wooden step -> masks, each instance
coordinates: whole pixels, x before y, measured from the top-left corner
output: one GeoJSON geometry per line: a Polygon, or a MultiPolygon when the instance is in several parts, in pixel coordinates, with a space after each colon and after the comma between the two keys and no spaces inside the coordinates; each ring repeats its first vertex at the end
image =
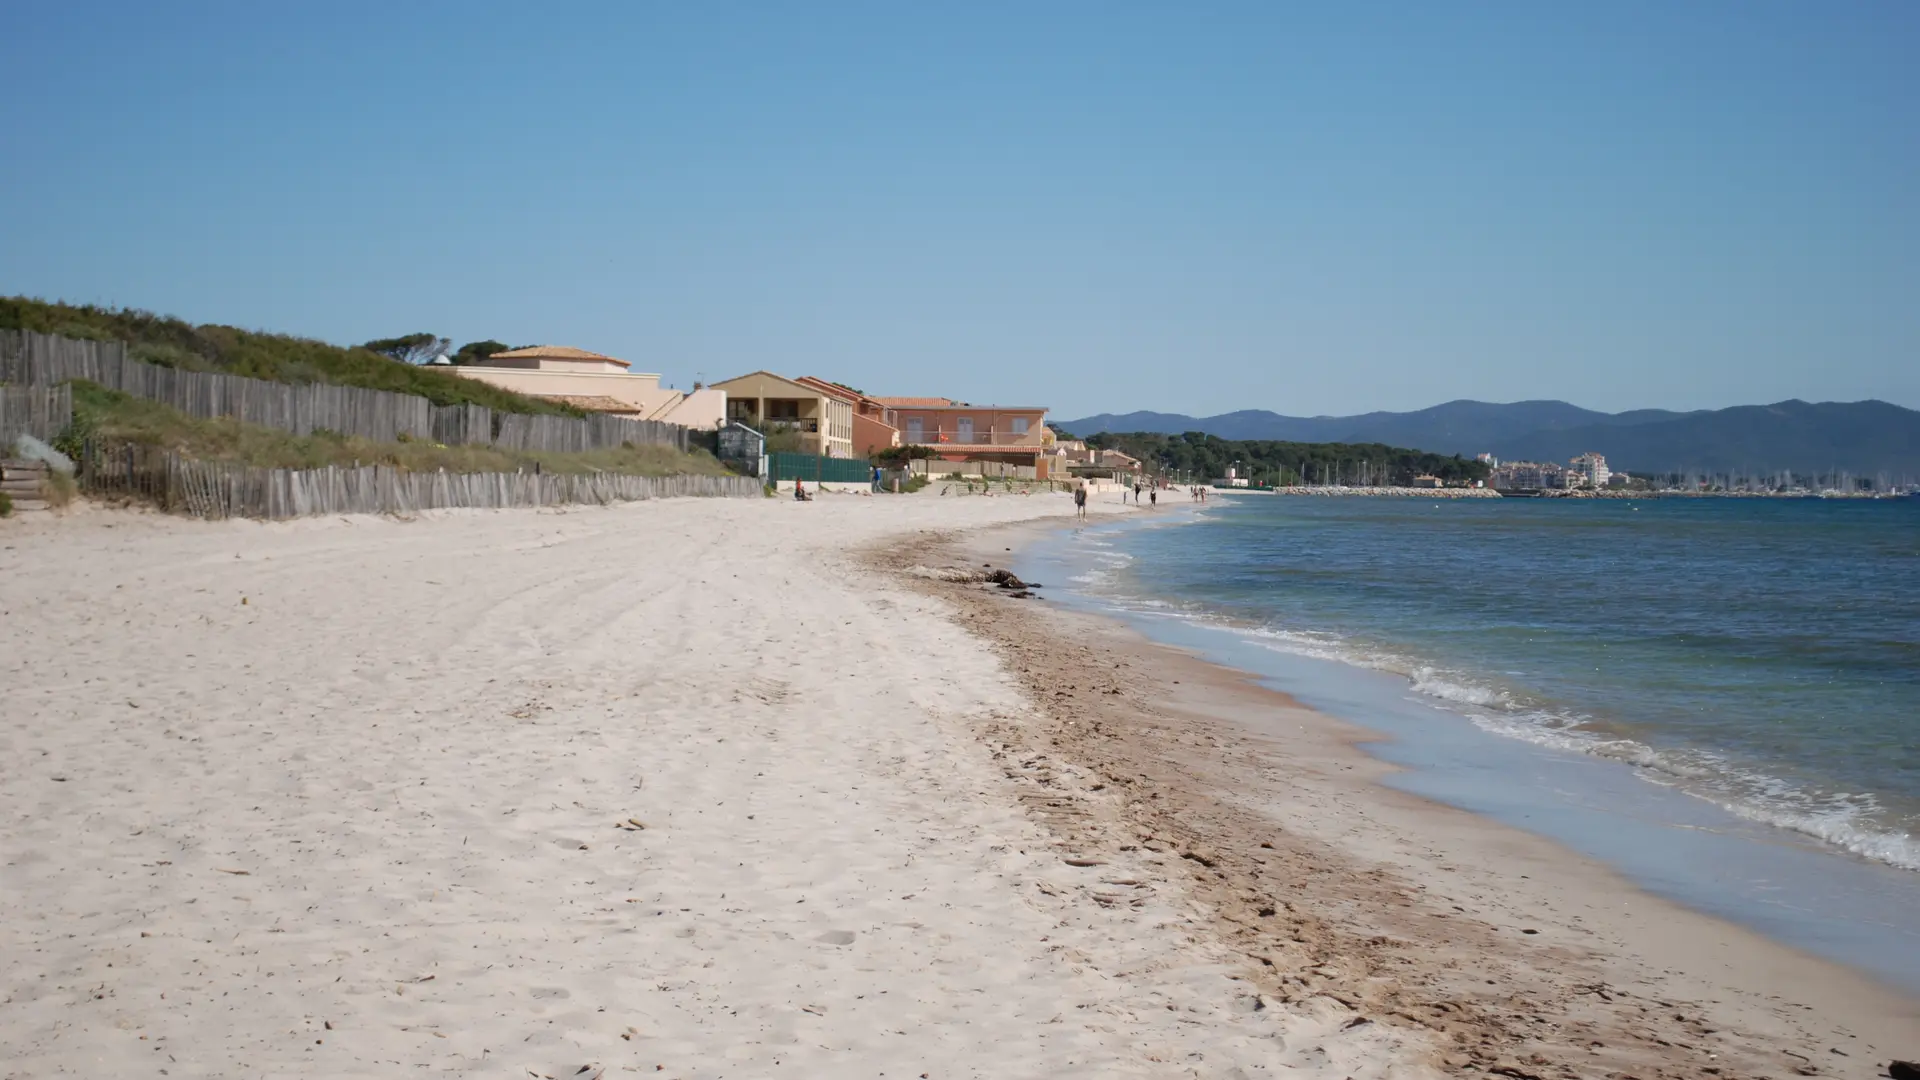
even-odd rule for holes
{"type": "Polygon", "coordinates": [[[30,499],[12,499],[12,512],[16,514],[21,513],[41,512],[49,509],[49,504],[45,499],[34,498],[30,499]]]}
{"type": "Polygon", "coordinates": [[[10,481],[0,481],[0,492],[15,498],[40,496],[45,486],[37,482],[23,483],[17,483],[10,481]]]}
{"type": "Polygon", "coordinates": [[[9,472],[19,471],[24,472],[45,472],[48,467],[46,462],[36,460],[18,459],[0,460],[0,471],[9,472]]]}

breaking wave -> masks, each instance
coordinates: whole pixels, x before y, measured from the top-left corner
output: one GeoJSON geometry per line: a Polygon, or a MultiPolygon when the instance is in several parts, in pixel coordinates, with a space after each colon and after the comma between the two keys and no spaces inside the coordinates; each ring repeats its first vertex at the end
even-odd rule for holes
{"type": "MultiPolygon", "coordinates": [[[[1907,871],[1920,872],[1920,838],[1884,823],[1884,807],[1870,794],[1811,790],[1704,750],[1656,748],[1596,717],[1541,701],[1516,689],[1471,673],[1443,668],[1333,633],[1237,623],[1192,605],[1107,590],[1099,599],[1115,608],[1137,616],[1198,622],[1233,633],[1276,651],[1397,674],[1405,678],[1411,692],[1430,705],[1463,716],[1482,731],[1559,751],[1604,758],[1632,767],[1639,778],[1708,801],[1744,819],[1796,832],[1850,853],[1907,871]]],[[[1114,574],[1097,570],[1075,581],[1097,588],[1114,584],[1114,574]]]]}

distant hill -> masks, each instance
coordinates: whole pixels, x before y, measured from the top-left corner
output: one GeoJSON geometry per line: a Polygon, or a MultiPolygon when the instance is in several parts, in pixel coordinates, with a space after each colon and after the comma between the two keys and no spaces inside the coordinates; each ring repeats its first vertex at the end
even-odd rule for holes
{"type": "Polygon", "coordinates": [[[1262,410],[1248,410],[1201,418],[1161,413],[1099,414],[1058,425],[1083,437],[1100,431],[1178,433],[1197,431],[1237,440],[1261,439],[1306,442],[1382,443],[1448,454],[1491,452],[1505,460],[1563,460],[1592,449],[1606,455],[1615,469],[1646,472],[1691,469],[1710,471],[1830,470],[1920,476],[1920,412],[1878,401],[1809,404],[1801,401],[1683,413],[1649,408],[1610,415],[1558,401],[1495,403],[1458,400],[1411,413],[1378,412],[1346,417],[1290,417],[1262,410]]]}

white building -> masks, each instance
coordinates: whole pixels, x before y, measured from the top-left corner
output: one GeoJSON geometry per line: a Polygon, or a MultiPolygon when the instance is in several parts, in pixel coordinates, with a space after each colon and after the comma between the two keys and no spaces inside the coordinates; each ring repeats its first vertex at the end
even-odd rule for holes
{"type": "Polygon", "coordinates": [[[1603,455],[1595,452],[1588,452],[1569,460],[1570,471],[1580,477],[1581,486],[1596,488],[1603,488],[1607,486],[1612,474],[1603,455]]]}
{"type": "Polygon", "coordinates": [[[1500,490],[1529,490],[1560,489],[1569,486],[1566,470],[1552,463],[1510,462],[1501,465],[1492,472],[1491,485],[1500,490]]]}

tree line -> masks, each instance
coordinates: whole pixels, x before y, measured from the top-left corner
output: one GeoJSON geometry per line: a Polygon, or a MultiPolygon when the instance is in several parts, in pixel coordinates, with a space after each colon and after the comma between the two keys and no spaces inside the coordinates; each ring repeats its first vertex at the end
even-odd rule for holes
{"type": "Polygon", "coordinates": [[[491,339],[466,343],[457,350],[452,349],[452,340],[426,331],[392,338],[378,339],[364,343],[361,348],[409,365],[427,365],[444,356],[449,363],[458,366],[477,364],[496,353],[509,351],[510,346],[491,339]]]}
{"type": "Polygon", "coordinates": [[[1229,440],[1198,432],[1175,435],[1139,433],[1102,433],[1086,438],[1088,446],[1127,453],[1164,475],[1201,483],[1226,476],[1229,467],[1258,483],[1278,485],[1319,484],[1359,486],[1407,485],[1417,476],[1430,475],[1455,484],[1486,479],[1491,471],[1484,463],[1459,457],[1379,444],[1307,443],[1265,440],[1229,440]]]}

